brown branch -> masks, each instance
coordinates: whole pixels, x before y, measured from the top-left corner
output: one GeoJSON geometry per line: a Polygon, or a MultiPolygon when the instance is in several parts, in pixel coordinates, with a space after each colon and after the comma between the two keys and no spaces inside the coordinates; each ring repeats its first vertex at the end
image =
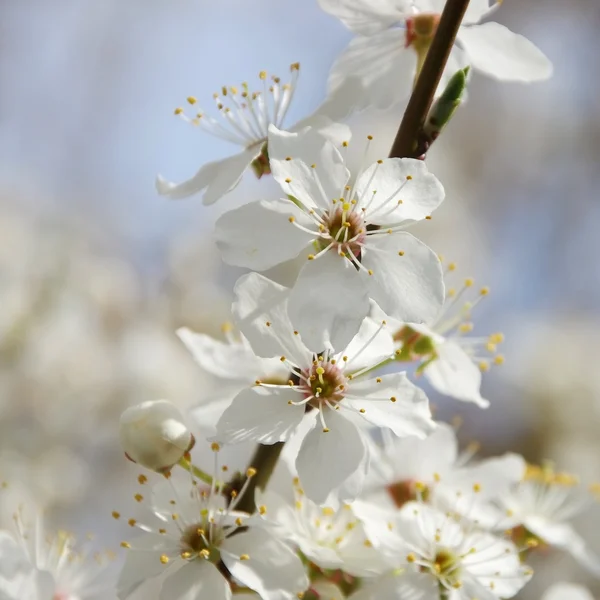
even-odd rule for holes
{"type": "Polygon", "coordinates": [[[250,462],[249,466],[256,469],[256,474],[251,479],[248,487],[236,508],[236,510],[252,513],[256,510],[254,495],[256,489],[264,490],[273,472],[284,446],[284,442],[278,442],[271,445],[258,445],[250,462]]]}
{"type": "Polygon", "coordinates": [[[468,6],[470,0],[447,0],[437,30],[414,88],[390,152],[389,156],[401,158],[405,157],[416,158],[423,152],[418,146],[419,138],[433,101],[435,92],[437,88],[455,40],[458,30],[468,6]]]}

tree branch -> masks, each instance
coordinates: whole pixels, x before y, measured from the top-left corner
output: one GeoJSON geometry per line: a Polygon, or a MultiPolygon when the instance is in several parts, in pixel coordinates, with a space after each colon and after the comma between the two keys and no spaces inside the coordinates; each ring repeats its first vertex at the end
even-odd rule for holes
{"type": "Polygon", "coordinates": [[[426,119],[432,104],[434,96],[455,40],[458,30],[468,6],[470,0],[447,0],[437,30],[414,88],[390,152],[390,157],[402,157],[417,158],[422,152],[418,142],[426,119]]]}

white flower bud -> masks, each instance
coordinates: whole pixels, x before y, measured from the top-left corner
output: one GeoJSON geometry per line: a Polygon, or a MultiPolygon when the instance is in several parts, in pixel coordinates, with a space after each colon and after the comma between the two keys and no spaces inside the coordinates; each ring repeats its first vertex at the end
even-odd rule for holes
{"type": "Polygon", "coordinates": [[[162,472],[167,471],[181,459],[186,451],[190,451],[196,441],[184,423],[184,419],[181,413],[170,401],[162,400],[145,402],[129,408],[122,413],[120,420],[120,436],[121,444],[127,457],[132,461],[155,471],[162,472]]]}

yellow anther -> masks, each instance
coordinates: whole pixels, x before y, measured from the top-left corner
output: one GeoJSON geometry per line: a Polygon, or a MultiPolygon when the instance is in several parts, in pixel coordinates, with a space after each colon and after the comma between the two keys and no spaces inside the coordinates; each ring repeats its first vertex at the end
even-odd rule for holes
{"type": "Polygon", "coordinates": [[[497,349],[497,345],[491,342],[487,342],[485,346],[487,351],[491,353],[495,353],[497,349]]]}
{"type": "Polygon", "coordinates": [[[260,515],[262,515],[266,514],[267,510],[267,507],[264,505],[260,505],[258,509],[260,515]]]}
{"type": "Polygon", "coordinates": [[[464,283],[465,287],[471,287],[474,285],[474,281],[473,278],[467,278],[464,283]]]}
{"type": "Polygon", "coordinates": [[[505,361],[505,359],[503,355],[498,355],[494,357],[494,364],[498,366],[503,365],[505,361]]]}
{"type": "Polygon", "coordinates": [[[370,142],[371,141],[373,140],[373,136],[372,135],[368,135],[367,138],[370,142]]]}
{"type": "Polygon", "coordinates": [[[243,554],[239,557],[241,561],[249,560],[250,558],[251,557],[247,554],[243,554]]]}
{"type": "Polygon", "coordinates": [[[397,401],[397,398],[393,396],[391,398],[390,396],[390,400],[393,404],[394,403],[397,401]]]}
{"type": "Polygon", "coordinates": [[[199,555],[203,558],[207,560],[210,558],[210,552],[208,549],[204,548],[205,549],[200,550],[199,555]]]}
{"type": "Polygon", "coordinates": [[[187,551],[183,551],[180,553],[180,557],[185,560],[188,560],[192,556],[191,552],[187,551]]]}
{"type": "Polygon", "coordinates": [[[416,555],[413,553],[409,553],[406,557],[407,562],[412,563],[414,563],[417,559],[416,555]]]}
{"type": "Polygon", "coordinates": [[[179,115],[183,113],[184,112],[183,108],[179,107],[178,107],[174,109],[174,113],[175,115],[179,115]]]}
{"type": "Polygon", "coordinates": [[[441,478],[439,474],[440,473],[434,473],[433,476],[435,482],[440,482],[441,478]]]}
{"type": "Polygon", "coordinates": [[[114,511],[113,510],[112,515],[113,518],[118,520],[121,516],[119,512],[118,511],[114,511]]]}
{"type": "Polygon", "coordinates": [[[307,258],[309,259],[307,260],[314,260],[315,258],[316,257],[312,254],[309,254],[307,258]]]}
{"type": "Polygon", "coordinates": [[[255,468],[251,467],[249,467],[246,471],[246,476],[249,478],[253,477],[257,474],[257,470],[255,468]]]}
{"type": "Polygon", "coordinates": [[[454,262],[452,262],[448,264],[448,271],[455,271],[457,267],[456,263],[454,262]]]}
{"type": "Polygon", "coordinates": [[[140,474],[138,477],[138,483],[141,485],[145,484],[148,480],[147,476],[143,474],[140,474]]]}
{"type": "Polygon", "coordinates": [[[131,547],[130,543],[124,541],[119,545],[123,548],[130,549],[131,547]]]}
{"type": "Polygon", "coordinates": [[[169,560],[169,558],[167,555],[163,554],[160,557],[160,562],[163,564],[168,564],[169,560]]]}
{"type": "Polygon", "coordinates": [[[281,356],[280,359],[281,362],[285,362],[287,360],[285,356],[281,356]]]}
{"type": "Polygon", "coordinates": [[[432,216],[430,215],[429,215],[424,218],[427,220],[432,220],[432,216]]]}
{"type": "Polygon", "coordinates": [[[187,98],[187,102],[191,105],[193,105],[197,103],[197,99],[196,98],[192,96],[188,96],[187,98]]]}
{"type": "Polygon", "coordinates": [[[144,499],[143,495],[139,494],[135,494],[134,497],[134,499],[138,502],[142,502],[144,499]]]}
{"type": "Polygon", "coordinates": [[[477,483],[476,482],[473,486],[473,490],[476,494],[477,493],[481,492],[481,485],[477,483]]]}
{"type": "Polygon", "coordinates": [[[366,272],[368,272],[368,275],[372,276],[373,274],[373,270],[370,269],[366,272]]]}
{"type": "Polygon", "coordinates": [[[363,414],[366,412],[364,408],[360,408],[362,409],[359,409],[359,411],[362,415],[363,414]]]}
{"type": "Polygon", "coordinates": [[[489,294],[490,292],[490,291],[489,287],[485,286],[486,287],[481,288],[480,293],[481,296],[485,296],[489,294]]]}
{"type": "Polygon", "coordinates": [[[409,181],[413,179],[414,178],[410,175],[407,175],[406,178],[407,181],[409,181]]]}
{"type": "Polygon", "coordinates": [[[348,147],[349,143],[348,141],[343,141],[342,144],[343,147],[348,147]]]}
{"type": "Polygon", "coordinates": [[[331,431],[330,430],[329,428],[323,428],[323,433],[327,433],[331,431]]]}
{"type": "Polygon", "coordinates": [[[526,544],[528,548],[535,548],[539,546],[539,541],[533,538],[529,538],[528,540],[527,538],[526,544]]]}
{"type": "Polygon", "coordinates": [[[300,69],[300,64],[299,62],[295,62],[290,65],[290,71],[299,71],[300,69]]]}
{"type": "Polygon", "coordinates": [[[489,363],[486,361],[480,361],[478,365],[479,369],[483,372],[487,372],[489,369],[489,363]]]}
{"type": "Polygon", "coordinates": [[[290,223],[294,223],[295,221],[296,220],[294,216],[290,216],[288,219],[288,220],[290,223]]]}
{"type": "Polygon", "coordinates": [[[378,163],[376,164],[382,164],[383,162],[383,160],[382,159],[378,159],[376,162],[378,163]]]}
{"type": "Polygon", "coordinates": [[[404,256],[405,254],[405,252],[401,250],[399,252],[398,250],[398,255],[400,256],[404,256]]]}
{"type": "Polygon", "coordinates": [[[236,517],[235,524],[239,527],[241,527],[243,523],[243,521],[239,516],[237,519],[236,517]]]}
{"type": "Polygon", "coordinates": [[[291,178],[287,178],[286,177],[285,182],[289,184],[292,181],[291,178]]]}
{"type": "Polygon", "coordinates": [[[473,323],[468,322],[470,323],[462,323],[458,328],[461,333],[468,333],[472,331],[474,327],[473,323]]]}
{"type": "Polygon", "coordinates": [[[260,71],[259,74],[259,78],[262,80],[266,80],[267,76],[267,72],[265,71],[260,71]]]}
{"type": "Polygon", "coordinates": [[[130,527],[134,527],[136,525],[137,521],[134,519],[132,518],[128,520],[128,524],[130,527]]]}
{"type": "Polygon", "coordinates": [[[351,207],[350,203],[346,202],[345,201],[342,205],[343,212],[344,211],[348,211],[352,208],[351,207]]]}

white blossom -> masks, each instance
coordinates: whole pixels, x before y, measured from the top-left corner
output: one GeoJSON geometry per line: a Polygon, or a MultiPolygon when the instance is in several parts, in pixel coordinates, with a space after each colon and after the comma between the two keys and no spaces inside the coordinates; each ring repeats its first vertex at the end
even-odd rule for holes
{"type": "Polygon", "coordinates": [[[294,478],[293,482],[289,481],[289,487],[293,489],[293,494],[279,493],[270,488],[260,495],[260,504],[266,507],[264,518],[273,528],[279,538],[287,540],[300,550],[305,558],[318,568],[324,570],[338,570],[355,577],[372,576],[385,570],[386,562],[369,540],[362,524],[354,512],[351,504],[339,504],[333,499],[331,506],[319,506],[305,495],[298,478],[294,478]]]}
{"type": "MultiPolygon", "coordinates": [[[[322,8],[342,21],[356,36],[334,63],[329,78],[330,91],[334,91],[350,77],[360,80],[362,86],[356,88],[354,99],[357,110],[371,107],[386,108],[409,97],[418,64],[422,64],[438,24],[445,0],[333,0],[319,0],[322,8]]],[[[490,5],[489,0],[477,0],[470,2],[442,79],[442,85],[459,69],[469,64],[480,72],[501,80],[528,82],[546,79],[552,75],[552,64],[538,48],[524,37],[495,22],[480,23],[500,5],[499,1],[490,5]]]]}
{"type": "MultiPolygon", "coordinates": [[[[352,490],[343,490],[344,500],[355,497],[368,462],[368,453],[363,434],[356,425],[357,419],[378,427],[387,427],[397,436],[409,435],[424,436],[434,428],[425,394],[410,382],[403,372],[365,379],[359,376],[388,359],[393,349],[393,341],[384,323],[377,323],[369,318],[365,319],[358,333],[347,346],[336,346],[331,343],[321,346],[310,346],[304,342],[301,331],[295,330],[287,314],[289,290],[256,273],[241,277],[236,286],[233,309],[238,325],[257,355],[265,357],[279,356],[289,370],[289,381],[282,385],[265,383],[259,380],[236,396],[217,424],[216,440],[231,443],[250,441],[268,444],[289,440],[304,419],[312,419],[312,427],[301,444],[296,461],[296,469],[307,495],[321,504],[333,490],[352,481],[352,490]]],[[[313,312],[314,320],[322,322],[328,339],[335,340],[346,337],[338,331],[348,326],[344,319],[331,311],[323,316],[313,312]]]]}
{"type": "Polygon", "coordinates": [[[46,531],[42,518],[38,513],[30,523],[22,506],[14,515],[15,532],[0,531],[0,598],[6,600],[116,600],[116,581],[110,568],[113,557],[110,553],[103,554],[93,553],[89,543],[79,544],[72,535],[64,531],[53,533],[46,531]]]}
{"type": "MultiPolygon", "coordinates": [[[[252,91],[246,82],[240,88],[223,86],[221,93],[215,93],[214,98],[220,119],[215,119],[197,107],[197,98],[191,96],[186,100],[194,113],[189,117],[182,108],[176,108],[175,113],[191,124],[212,135],[242,148],[241,152],[230,157],[204,164],[191,179],[178,184],[165,180],[160,174],[155,182],[159,193],[173,199],[180,199],[202,192],[204,204],[212,204],[236,187],[246,170],[252,167],[258,177],[270,173],[267,139],[268,129],[271,124],[282,127],[295,92],[300,66],[297,62],[290,66],[291,80],[283,84],[278,76],[270,76],[264,71],[259,72],[260,90],[252,91]]],[[[333,122],[328,114],[341,117],[349,111],[346,107],[348,95],[342,87],[339,93],[334,95],[312,115],[292,127],[291,131],[310,126],[323,135],[340,142],[349,136],[348,127],[333,122]]]]}
{"type": "Polygon", "coordinates": [[[473,528],[464,528],[451,513],[444,513],[422,503],[411,502],[404,505],[396,517],[387,522],[374,519],[364,523],[370,537],[391,559],[395,559],[395,568],[354,596],[352,600],[390,600],[406,597],[433,600],[439,597],[440,590],[445,590],[453,600],[493,600],[497,598],[510,598],[517,594],[531,576],[531,570],[521,564],[518,548],[510,541],[473,528]]]}
{"type": "Polygon", "coordinates": [[[121,443],[126,455],[130,460],[155,471],[167,471],[181,459],[194,445],[194,437],[188,429],[180,412],[173,404],[165,400],[158,400],[145,402],[128,408],[121,414],[119,431],[121,443]]]}
{"type": "Polygon", "coordinates": [[[552,585],[543,595],[541,600],[594,600],[592,593],[583,586],[569,583],[561,583],[563,582],[552,585]]]}
{"type": "MultiPolygon", "coordinates": [[[[232,588],[255,590],[263,600],[295,600],[309,585],[300,559],[286,544],[274,537],[261,527],[259,519],[236,509],[256,471],[248,469],[245,487],[236,492],[227,494],[223,483],[216,480],[223,474],[218,462],[219,445],[214,445],[215,463],[210,487],[201,485],[194,479],[174,475],[152,489],[152,497],[148,505],[148,523],[132,518],[129,524],[145,532],[142,536],[123,543],[129,552],[118,583],[119,599],[125,600],[133,596],[147,580],[153,579],[160,592],[160,597],[172,600],[187,600],[191,598],[209,598],[213,600],[232,600],[232,588]]],[[[137,494],[136,501],[146,502],[145,495],[137,494]]],[[[120,519],[120,514],[115,512],[113,516],[120,519]]]]}
{"type": "Polygon", "coordinates": [[[549,464],[542,467],[530,466],[523,480],[513,487],[508,494],[502,495],[498,500],[506,516],[499,524],[502,528],[510,527],[525,528],[521,533],[527,538],[527,542],[542,543],[568,552],[585,568],[596,576],[600,576],[600,557],[594,554],[580,534],[575,530],[570,521],[590,508],[594,500],[592,492],[580,484],[577,478],[567,473],[555,472],[549,464]]]}
{"type": "Polygon", "coordinates": [[[471,521],[477,521],[479,526],[494,526],[498,520],[497,514],[489,504],[508,494],[512,487],[522,479],[526,468],[524,458],[509,453],[502,456],[476,461],[472,460],[476,448],[469,448],[464,452],[460,453],[455,430],[447,424],[438,421],[435,431],[425,439],[384,437],[384,445],[373,449],[372,464],[362,498],[369,503],[366,507],[356,507],[361,515],[374,504],[381,508],[395,509],[410,501],[420,499],[441,509],[450,509],[471,521]]]}
{"type": "Polygon", "coordinates": [[[226,340],[221,341],[204,334],[195,333],[186,328],[179,328],[177,334],[200,366],[218,380],[217,390],[208,397],[204,396],[201,404],[192,410],[190,415],[194,420],[200,432],[207,437],[214,436],[216,423],[224,411],[239,392],[259,379],[268,383],[286,383],[289,377],[289,371],[279,358],[263,358],[256,355],[243,335],[234,336],[231,324],[225,324],[223,329],[226,340]]]}
{"type": "Polygon", "coordinates": [[[223,215],[216,223],[216,238],[225,262],[261,271],[302,254],[308,259],[301,270],[290,299],[290,315],[295,326],[304,331],[305,341],[324,345],[322,313],[333,310],[348,321],[347,331],[355,332],[369,308],[368,298],[374,300],[385,313],[402,321],[418,323],[430,321],[436,318],[444,300],[444,283],[439,259],[431,249],[403,229],[415,222],[427,219],[444,199],[443,187],[422,161],[398,158],[379,160],[358,175],[354,186],[347,185],[350,175],[341,153],[334,145],[311,130],[288,134],[271,127],[269,134],[270,161],[273,175],[287,196],[281,200],[252,202],[223,215]]]}

